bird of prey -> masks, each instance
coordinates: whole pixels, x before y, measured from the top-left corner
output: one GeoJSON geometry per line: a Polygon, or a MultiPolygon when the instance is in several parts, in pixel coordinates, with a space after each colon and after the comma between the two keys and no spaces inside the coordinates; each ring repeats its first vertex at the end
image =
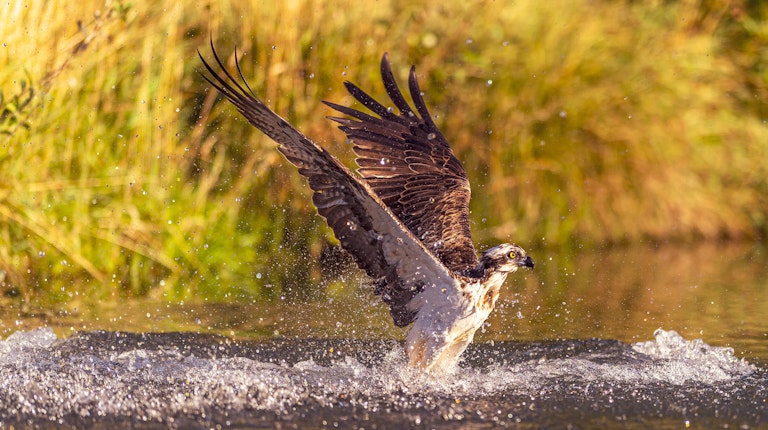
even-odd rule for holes
{"type": "Polygon", "coordinates": [[[341,246],[374,281],[374,291],[388,305],[395,324],[402,327],[413,323],[405,344],[409,365],[428,372],[452,368],[494,307],[507,274],[521,267],[534,268],[534,262],[521,247],[514,244],[502,244],[486,250],[479,259],[471,239],[469,213],[470,185],[465,171],[431,117],[418,84],[414,67],[410,69],[409,90],[415,110],[408,103],[397,85],[386,52],[381,61],[381,73],[385,90],[398,112],[380,103],[349,81],[344,84],[353,97],[375,115],[329,102],[324,103],[345,116],[332,118],[353,144],[359,175],[354,173],[331,154],[271,110],[255,94],[247,82],[235,57],[239,81],[227,69],[210,43],[219,72],[198,53],[209,74],[202,73],[204,78],[231,102],[246,119],[278,144],[278,149],[308,180],[314,205],[327,222],[341,246]]]}

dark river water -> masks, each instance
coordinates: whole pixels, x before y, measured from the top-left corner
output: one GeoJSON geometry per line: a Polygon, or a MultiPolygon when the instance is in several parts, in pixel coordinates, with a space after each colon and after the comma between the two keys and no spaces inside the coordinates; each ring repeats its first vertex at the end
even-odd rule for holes
{"type": "Polygon", "coordinates": [[[448,374],[426,376],[406,368],[401,344],[406,331],[393,327],[385,310],[357,274],[328,284],[323,295],[297,300],[172,303],[162,297],[97,303],[71,303],[58,309],[36,309],[29,304],[2,303],[0,318],[0,427],[187,428],[496,428],[768,428],[768,258],[763,246],[712,244],[692,249],[646,247],[578,253],[573,257],[539,255],[536,271],[510,277],[498,307],[456,368],[448,374]]]}

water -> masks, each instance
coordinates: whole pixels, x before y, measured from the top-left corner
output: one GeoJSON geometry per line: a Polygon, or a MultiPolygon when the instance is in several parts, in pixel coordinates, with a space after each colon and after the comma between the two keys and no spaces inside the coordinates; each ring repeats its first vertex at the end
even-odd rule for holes
{"type": "Polygon", "coordinates": [[[428,378],[406,368],[400,343],[392,341],[308,340],[235,341],[221,336],[180,333],[136,334],[96,331],[59,339],[50,328],[16,333],[0,344],[0,423],[7,425],[112,427],[116,426],[202,428],[225,426],[312,428],[387,428],[419,425],[454,429],[469,425],[481,428],[494,425],[605,426],[668,427],[672,428],[725,426],[744,428],[768,425],[768,371],[735,357],[729,348],[711,346],[699,340],[686,340],[673,331],[658,330],[653,340],[630,344],[607,340],[588,340],[525,342],[498,342],[473,345],[454,373],[428,378]]]}
{"type": "Polygon", "coordinates": [[[0,427],[85,427],[192,428],[241,427],[286,428],[487,428],[499,425],[518,427],[697,428],[768,428],[768,255],[759,244],[708,244],[698,248],[640,247],[559,255],[537,254],[537,270],[511,276],[494,312],[454,373],[427,378],[405,368],[401,342],[407,332],[392,325],[386,310],[357,275],[345,273],[345,289],[329,283],[324,293],[302,301],[291,300],[172,303],[160,297],[135,300],[79,301],[47,308],[0,298],[0,376],[0,427]]]}

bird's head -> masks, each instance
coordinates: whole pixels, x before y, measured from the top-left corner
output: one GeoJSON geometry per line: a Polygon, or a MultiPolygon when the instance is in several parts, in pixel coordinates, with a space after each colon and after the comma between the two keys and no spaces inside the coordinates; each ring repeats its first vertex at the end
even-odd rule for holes
{"type": "Polygon", "coordinates": [[[534,261],[521,247],[514,244],[501,244],[485,251],[481,258],[480,264],[485,269],[494,269],[503,272],[515,272],[519,267],[534,268],[534,261]]]}

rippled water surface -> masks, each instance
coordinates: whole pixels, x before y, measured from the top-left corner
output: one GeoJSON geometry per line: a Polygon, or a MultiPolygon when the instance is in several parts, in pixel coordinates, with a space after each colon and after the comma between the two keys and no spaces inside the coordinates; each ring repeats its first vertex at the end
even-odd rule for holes
{"type": "Polygon", "coordinates": [[[497,309],[453,373],[426,377],[406,368],[401,344],[406,331],[393,327],[385,309],[355,274],[342,281],[354,287],[338,289],[329,283],[325,293],[300,300],[279,296],[266,302],[234,299],[228,303],[173,303],[163,298],[69,303],[60,307],[40,308],[31,303],[0,301],[0,427],[55,427],[59,426],[165,428],[259,427],[264,428],[394,428],[413,425],[428,428],[484,428],[502,425],[524,428],[595,428],[768,428],[768,290],[766,253],[762,247],[717,244],[695,249],[643,248],[580,254],[571,258],[538,256],[536,271],[510,277],[497,309]]]}

